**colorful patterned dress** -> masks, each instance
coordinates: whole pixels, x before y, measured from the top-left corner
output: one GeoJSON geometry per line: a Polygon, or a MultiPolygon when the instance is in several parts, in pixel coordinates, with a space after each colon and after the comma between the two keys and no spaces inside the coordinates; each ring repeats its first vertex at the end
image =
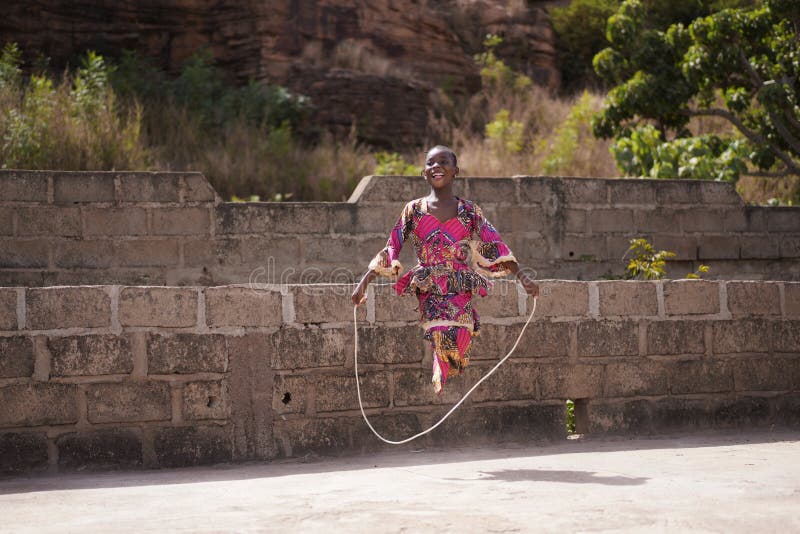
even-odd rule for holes
{"type": "Polygon", "coordinates": [[[396,277],[404,270],[398,259],[402,247],[407,239],[411,239],[419,263],[399,279],[394,287],[398,294],[415,294],[418,298],[424,337],[433,344],[433,381],[435,392],[440,392],[448,377],[456,375],[468,364],[472,337],[478,334],[480,327],[478,315],[472,306],[472,295],[486,296],[489,284],[487,277],[503,276],[509,272],[499,264],[509,261],[517,261],[496,230],[484,217],[480,208],[471,201],[458,198],[457,216],[446,221],[440,221],[428,212],[426,199],[416,199],[407,204],[394,227],[385,247],[370,261],[369,268],[380,275],[396,277]]]}

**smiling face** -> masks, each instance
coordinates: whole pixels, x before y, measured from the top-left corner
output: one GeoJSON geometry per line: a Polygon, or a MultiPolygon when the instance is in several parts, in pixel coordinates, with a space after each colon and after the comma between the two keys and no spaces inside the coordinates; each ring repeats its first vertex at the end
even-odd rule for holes
{"type": "Polygon", "coordinates": [[[425,166],[422,174],[426,181],[435,189],[441,189],[450,186],[458,172],[454,154],[447,149],[437,147],[429,151],[426,157],[425,166]]]}

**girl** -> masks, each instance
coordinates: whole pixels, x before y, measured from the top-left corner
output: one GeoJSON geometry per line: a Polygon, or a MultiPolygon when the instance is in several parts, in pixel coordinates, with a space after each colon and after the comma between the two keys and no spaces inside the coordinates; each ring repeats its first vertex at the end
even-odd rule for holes
{"type": "Polygon", "coordinates": [[[422,176],[432,189],[427,197],[413,200],[406,205],[392,231],[385,247],[374,258],[352,294],[353,305],[364,303],[367,286],[378,275],[397,277],[403,269],[397,258],[405,241],[410,237],[419,263],[399,279],[394,286],[398,294],[414,293],[418,298],[424,337],[433,344],[433,382],[435,393],[440,393],[448,378],[457,374],[468,365],[471,339],[480,330],[478,315],[472,306],[472,294],[487,295],[487,276],[496,277],[512,273],[516,275],[526,292],[532,296],[538,296],[539,288],[518,266],[517,261],[496,230],[484,217],[479,207],[470,201],[456,197],[453,193],[453,182],[459,171],[455,153],[447,147],[439,145],[428,151],[422,176]],[[467,264],[468,252],[472,253],[472,265],[467,264]]]}

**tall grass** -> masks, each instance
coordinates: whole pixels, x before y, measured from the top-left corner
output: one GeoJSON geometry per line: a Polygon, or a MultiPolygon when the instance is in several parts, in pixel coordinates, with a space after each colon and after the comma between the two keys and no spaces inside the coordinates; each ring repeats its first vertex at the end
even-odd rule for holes
{"type": "Polygon", "coordinates": [[[6,45],[0,58],[0,164],[4,168],[39,168],[73,170],[91,170],[145,168],[149,166],[148,150],[141,137],[141,108],[134,104],[121,109],[108,80],[108,69],[102,57],[89,53],[74,74],[65,74],[58,84],[44,74],[33,74],[27,81],[22,78],[20,52],[16,45],[6,45]]]}
{"type": "MultiPolygon", "coordinates": [[[[207,53],[198,53],[175,80],[137,57],[128,55],[112,66],[97,54],[88,53],[77,70],[53,77],[39,72],[23,75],[20,50],[8,44],[0,56],[0,164],[4,168],[83,170],[189,170],[203,172],[224,199],[256,196],[263,200],[345,200],[362,176],[373,173],[417,173],[423,162],[421,148],[401,153],[375,152],[352,133],[347,139],[335,139],[310,122],[310,102],[279,87],[253,84],[238,88],[227,82],[207,53]]],[[[588,120],[602,105],[603,95],[589,92],[569,97],[559,96],[533,84],[530,79],[510,69],[494,55],[493,49],[500,41],[489,39],[476,60],[482,69],[483,89],[471,97],[439,95],[440,105],[431,111],[424,145],[447,143],[457,151],[463,176],[553,175],[595,177],[619,176],[607,142],[592,137],[588,120]]],[[[745,200],[765,202],[772,198],[800,200],[798,180],[775,181],[744,178],[738,187],[745,200]]],[[[341,47],[339,62],[379,71],[385,67],[357,48],[341,47]]],[[[728,126],[710,120],[696,125],[700,133],[720,131],[728,126]]]]}

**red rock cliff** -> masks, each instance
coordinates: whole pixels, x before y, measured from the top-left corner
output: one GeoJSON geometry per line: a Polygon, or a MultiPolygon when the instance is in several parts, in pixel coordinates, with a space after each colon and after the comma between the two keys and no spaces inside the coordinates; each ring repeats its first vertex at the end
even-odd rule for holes
{"type": "Polygon", "coordinates": [[[241,82],[252,79],[282,84],[312,97],[319,111],[319,120],[336,129],[349,129],[354,122],[361,136],[379,144],[413,144],[420,141],[420,129],[425,127],[435,87],[458,93],[472,93],[479,87],[478,70],[472,58],[486,33],[497,33],[506,37],[500,55],[544,85],[554,87],[558,84],[550,26],[541,2],[505,2],[501,0],[324,0],[314,1],[286,0],[261,1],[179,0],[110,1],[6,0],[0,26],[0,40],[18,42],[30,58],[40,54],[50,57],[57,67],[89,48],[112,57],[124,49],[134,49],[157,60],[166,69],[176,72],[187,58],[203,45],[211,49],[220,66],[241,82]]]}

